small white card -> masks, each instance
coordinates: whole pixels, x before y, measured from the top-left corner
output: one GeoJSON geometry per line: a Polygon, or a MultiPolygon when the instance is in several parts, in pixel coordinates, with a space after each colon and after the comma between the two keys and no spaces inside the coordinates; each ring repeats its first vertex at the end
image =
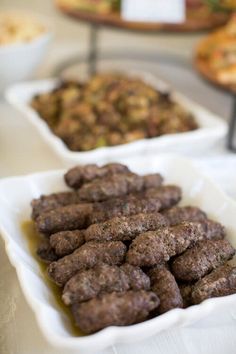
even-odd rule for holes
{"type": "Polygon", "coordinates": [[[122,0],[122,18],[125,20],[141,22],[149,22],[172,23],[181,23],[185,21],[186,12],[185,14],[186,7],[185,0],[122,0]]]}

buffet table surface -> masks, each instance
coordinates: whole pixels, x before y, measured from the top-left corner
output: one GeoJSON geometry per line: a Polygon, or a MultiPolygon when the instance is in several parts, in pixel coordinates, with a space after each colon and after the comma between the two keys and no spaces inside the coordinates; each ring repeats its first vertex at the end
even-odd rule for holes
{"type": "MultiPolygon", "coordinates": [[[[152,63],[127,60],[123,59],[111,62],[120,68],[129,66],[133,69],[140,69],[153,72],[179,90],[216,113],[225,119],[229,118],[231,111],[231,98],[225,93],[218,91],[205,83],[191,70],[191,49],[198,39],[199,35],[181,36],[174,39],[168,35],[162,35],[156,42],[157,61],[152,63]],[[184,59],[186,66],[176,66],[157,59],[161,51],[184,59]]],[[[33,314],[22,294],[14,269],[10,264],[6,255],[3,241],[0,238],[0,352],[4,354],[68,354],[52,348],[46,341],[40,331],[33,314]]],[[[152,339],[133,345],[119,345],[96,354],[164,353],[179,354],[231,354],[235,352],[236,340],[236,309],[232,309],[231,313],[227,314],[222,313],[197,323],[193,327],[164,332],[152,339]]],[[[22,115],[7,104],[2,97],[0,101],[0,178],[53,169],[63,168],[64,164],[43,141],[39,134],[25,119],[22,115]]],[[[218,147],[206,153],[203,158],[188,151],[188,156],[194,158],[200,169],[206,173],[212,178],[231,196],[236,199],[235,173],[236,169],[236,155],[229,153],[224,147],[224,141],[218,147]]],[[[70,25],[68,21],[68,26],[58,30],[57,36],[50,54],[37,74],[35,78],[44,78],[50,76],[53,69],[62,59],[72,54],[82,54],[86,49],[86,26],[70,25]],[[75,51],[75,44],[76,36],[70,35],[73,27],[77,29],[79,48],[75,51]]],[[[112,51],[117,33],[105,34],[105,50],[112,51]]],[[[150,39],[150,44],[144,37],[139,41],[145,50],[153,49],[154,38],[150,39]]],[[[128,48],[132,40],[132,35],[125,40],[128,48]]],[[[38,1],[31,1],[37,5],[36,9],[42,10],[38,1]]],[[[65,20],[59,17],[54,20],[60,23],[65,20]]],[[[82,65],[76,73],[85,70],[82,65]]],[[[52,15],[52,8],[47,8],[48,13],[52,15]]],[[[116,50],[119,50],[119,46],[115,45],[116,50]]],[[[101,61],[101,67],[105,63],[101,61]]]]}

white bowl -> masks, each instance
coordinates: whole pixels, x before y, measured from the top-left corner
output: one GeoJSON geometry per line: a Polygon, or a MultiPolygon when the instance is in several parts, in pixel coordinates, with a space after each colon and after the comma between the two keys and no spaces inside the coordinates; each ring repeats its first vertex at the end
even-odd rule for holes
{"type": "MultiPolygon", "coordinates": [[[[172,310],[167,313],[142,323],[126,327],[109,327],[95,334],[82,337],[75,337],[68,328],[68,319],[65,314],[61,312],[56,300],[45,282],[36,259],[29,251],[28,245],[21,227],[23,221],[30,220],[30,202],[34,197],[39,197],[42,193],[46,194],[67,189],[62,177],[64,171],[55,171],[5,179],[0,181],[0,230],[6,244],[6,250],[10,260],[16,269],[19,281],[28,302],[34,312],[39,325],[44,335],[53,347],[59,348],[66,353],[95,353],[109,346],[121,343],[135,343],[140,340],[156,335],[164,330],[190,325],[203,318],[210,319],[214,315],[218,315],[223,308],[225,314],[229,313],[236,304],[236,295],[206,300],[199,305],[192,306],[187,309],[178,309],[172,310]]],[[[228,238],[236,248],[236,225],[235,221],[236,209],[236,203],[226,196],[208,179],[199,172],[189,160],[173,155],[159,155],[158,157],[152,156],[147,156],[143,158],[127,159],[120,161],[128,164],[132,170],[142,174],[160,171],[164,176],[167,183],[175,183],[181,186],[183,190],[183,205],[190,204],[195,205],[205,210],[210,217],[226,225],[228,238]]]]}
{"type": "MultiPolygon", "coordinates": [[[[6,45],[0,45],[0,93],[7,87],[12,84],[29,78],[35,71],[41,62],[47,51],[52,38],[52,33],[46,25],[46,31],[41,34],[31,41],[26,43],[18,43],[6,45]]],[[[45,23],[41,20],[43,24],[45,23]]],[[[40,19],[38,20],[40,23],[40,19]]]]}
{"type": "MultiPolygon", "coordinates": [[[[199,126],[198,130],[183,133],[167,134],[156,138],[139,140],[129,143],[112,147],[103,147],[85,152],[74,152],[69,149],[60,138],[54,135],[46,123],[30,105],[30,103],[34,95],[47,92],[56,87],[58,80],[53,79],[22,83],[9,88],[6,93],[6,100],[22,112],[32,125],[33,124],[40,133],[46,142],[67,165],[75,162],[84,163],[91,163],[95,162],[106,163],[122,157],[132,156],[156,152],[172,152],[176,153],[197,152],[204,152],[225,137],[227,132],[227,123],[214,114],[179,93],[175,92],[171,93],[172,99],[179,103],[187,110],[193,113],[199,126]]],[[[162,91],[169,91],[168,85],[154,76],[148,73],[135,71],[129,72],[125,73],[131,76],[138,76],[158,89],[162,91]]]]}

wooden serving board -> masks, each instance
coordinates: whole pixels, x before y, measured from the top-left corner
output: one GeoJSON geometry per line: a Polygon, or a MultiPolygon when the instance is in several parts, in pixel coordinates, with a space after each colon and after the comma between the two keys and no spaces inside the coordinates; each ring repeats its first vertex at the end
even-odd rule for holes
{"type": "Polygon", "coordinates": [[[181,32],[189,32],[207,30],[223,25],[227,22],[229,18],[229,14],[221,12],[210,12],[209,8],[205,5],[202,6],[196,9],[191,9],[187,10],[187,20],[183,23],[179,24],[135,22],[127,21],[122,20],[119,13],[114,12],[109,14],[99,14],[73,9],[63,4],[60,4],[60,0],[57,0],[56,5],[60,11],[70,17],[78,20],[87,22],[99,25],[104,25],[128,30],[153,32],[156,31],[181,32]]]}
{"type": "Polygon", "coordinates": [[[195,68],[203,77],[205,79],[211,83],[219,88],[224,89],[222,90],[228,91],[232,93],[236,93],[236,83],[234,84],[224,84],[218,81],[214,74],[207,64],[207,62],[206,61],[202,59],[197,57],[197,54],[194,60],[194,66],[195,68]]]}

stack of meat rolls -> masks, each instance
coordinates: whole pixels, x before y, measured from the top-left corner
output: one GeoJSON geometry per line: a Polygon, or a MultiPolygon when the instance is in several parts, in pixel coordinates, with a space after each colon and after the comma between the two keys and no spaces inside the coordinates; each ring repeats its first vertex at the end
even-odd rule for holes
{"type": "Polygon", "coordinates": [[[205,212],[194,206],[177,206],[182,198],[181,188],[175,185],[164,185],[163,177],[158,173],[146,175],[139,175],[129,170],[127,166],[115,162],[101,167],[94,164],[74,167],[64,175],[65,184],[72,190],[42,196],[32,201],[32,218],[38,231],[42,237],[42,241],[38,248],[37,253],[41,260],[48,263],[48,274],[51,280],[61,287],[61,294],[63,302],[70,307],[77,326],[87,335],[112,325],[123,326],[138,323],[176,308],[182,308],[197,304],[208,298],[232,294],[236,292],[236,269],[227,262],[234,257],[235,250],[226,238],[226,230],[221,224],[208,218],[205,212]]]}

